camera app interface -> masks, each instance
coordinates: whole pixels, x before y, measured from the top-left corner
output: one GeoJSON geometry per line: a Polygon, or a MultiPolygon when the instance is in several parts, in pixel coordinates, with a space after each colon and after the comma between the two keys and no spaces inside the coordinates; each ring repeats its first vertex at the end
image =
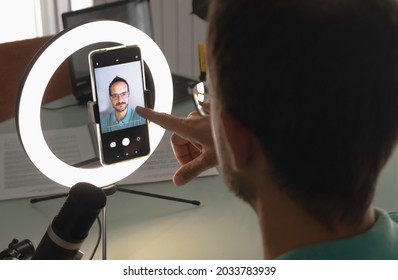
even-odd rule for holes
{"type": "Polygon", "coordinates": [[[138,60],[123,63],[122,59],[114,58],[115,65],[106,65],[109,63],[101,63],[101,59],[93,61],[96,85],[97,102],[100,116],[100,125],[103,161],[108,164],[117,162],[145,155],[149,153],[149,145],[147,121],[135,112],[135,106],[145,106],[145,100],[142,76],[142,68],[141,61],[138,55],[133,58],[138,60]]]}

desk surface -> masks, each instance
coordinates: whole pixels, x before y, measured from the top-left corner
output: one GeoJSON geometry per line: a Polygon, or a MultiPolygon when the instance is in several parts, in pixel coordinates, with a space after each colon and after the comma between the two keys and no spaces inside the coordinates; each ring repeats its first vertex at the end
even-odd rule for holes
{"type": "MultiPolygon", "coordinates": [[[[130,186],[135,190],[201,201],[200,206],[119,192],[109,196],[105,210],[106,214],[106,259],[113,259],[224,259],[262,259],[261,238],[256,216],[253,210],[246,204],[229,192],[219,176],[211,176],[197,179],[183,187],[176,187],[170,181],[130,186]]],[[[66,198],[54,199],[31,204],[29,198],[0,201],[0,251],[5,250],[13,238],[20,240],[29,239],[36,248],[48,226],[63,204],[66,198]]],[[[87,112],[85,106],[76,106],[54,111],[42,110],[43,129],[52,129],[79,126],[87,122],[87,112]]],[[[85,254],[84,259],[88,259],[94,248],[100,228],[95,222],[81,249],[85,254]]],[[[194,106],[189,100],[173,108],[173,114],[185,116],[194,106]]],[[[8,120],[0,124],[0,133],[15,132],[15,120],[8,120]]],[[[73,96],[68,96],[49,105],[55,107],[76,102],[73,96]]],[[[102,242],[94,258],[102,259],[102,242]]]]}

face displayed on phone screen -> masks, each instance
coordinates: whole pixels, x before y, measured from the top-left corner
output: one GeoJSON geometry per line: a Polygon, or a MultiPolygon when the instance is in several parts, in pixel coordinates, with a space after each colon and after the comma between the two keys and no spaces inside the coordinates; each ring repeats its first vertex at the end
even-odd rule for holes
{"type": "Polygon", "coordinates": [[[143,64],[141,57],[140,50],[137,46],[124,47],[126,46],[94,51],[90,55],[90,67],[93,83],[95,87],[93,99],[97,102],[99,113],[99,138],[100,156],[102,164],[111,164],[135,158],[149,154],[149,140],[147,120],[138,115],[135,111],[135,106],[140,106],[144,107],[146,103],[145,98],[143,64]]]}

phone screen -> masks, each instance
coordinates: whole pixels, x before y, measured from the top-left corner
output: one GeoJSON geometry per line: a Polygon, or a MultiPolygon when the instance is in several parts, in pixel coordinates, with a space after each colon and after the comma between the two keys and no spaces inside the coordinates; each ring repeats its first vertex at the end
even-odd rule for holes
{"type": "Polygon", "coordinates": [[[140,106],[144,107],[146,104],[144,73],[143,63],[139,46],[121,46],[106,49],[96,50],[90,53],[89,57],[93,91],[93,99],[97,103],[99,112],[99,132],[98,139],[100,159],[103,164],[107,165],[148,155],[150,151],[149,140],[148,125],[147,120],[138,115],[135,111],[135,106],[140,106]]]}

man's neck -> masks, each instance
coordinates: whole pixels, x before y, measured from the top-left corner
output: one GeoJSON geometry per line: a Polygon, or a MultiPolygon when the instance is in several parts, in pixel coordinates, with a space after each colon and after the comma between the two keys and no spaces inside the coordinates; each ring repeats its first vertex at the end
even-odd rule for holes
{"type": "Polygon", "coordinates": [[[278,188],[267,187],[267,193],[261,194],[262,199],[254,203],[254,207],[259,219],[262,235],[264,251],[264,257],[267,259],[273,259],[288,251],[318,243],[328,242],[334,240],[345,238],[359,234],[371,228],[375,221],[373,206],[369,207],[365,214],[362,223],[356,228],[346,225],[337,226],[335,230],[328,229],[307,213],[296,203],[284,194],[280,192],[278,188]]]}
{"type": "Polygon", "coordinates": [[[115,111],[115,116],[117,121],[119,122],[125,118],[126,114],[127,114],[128,108],[125,109],[125,110],[121,112],[115,111]]]}

